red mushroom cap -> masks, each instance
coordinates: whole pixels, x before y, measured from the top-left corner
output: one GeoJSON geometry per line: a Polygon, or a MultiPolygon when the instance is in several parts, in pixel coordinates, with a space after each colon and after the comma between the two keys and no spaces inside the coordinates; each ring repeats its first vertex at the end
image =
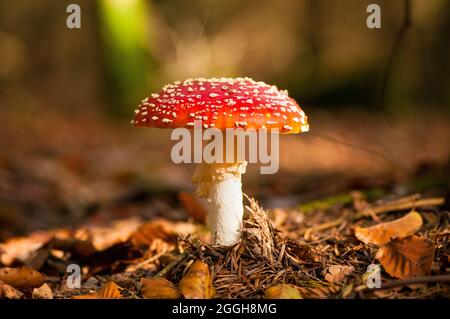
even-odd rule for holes
{"type": "Polygon", "coordinates": [[[296,133],[308,131],[309,128],[306,115],[294,100],[288,96],[287,91],[281,91],[275,86],[261,82],[257,82],[249,78],[215,78],[209,79],[197,78],[166,85],[160,92],[144,99],[135,112],[135,116],[131,123],[138,127],[176,128],[180,127],[193,128],[195,120],[200,120],[204,128],[214,127],[220,129],[232,128],[255,129],[278,129],[283,133],[296,133]]]}

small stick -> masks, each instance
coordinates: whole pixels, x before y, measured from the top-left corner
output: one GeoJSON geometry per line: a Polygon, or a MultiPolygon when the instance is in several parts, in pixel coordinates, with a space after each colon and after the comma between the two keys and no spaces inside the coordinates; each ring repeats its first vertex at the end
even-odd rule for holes
{"type": "Polygon", "coordinates": [[[409,195],[404,197],[398,198],[391,200],[386,201],[379,203],[379,205],[394,204],[398,204],[417,200],[421,198],[421,194],[420,193],[416,193],[416,194],[409,195]]]}
{"type": "Polygon", "coordinates": [[[410,202],[406,202],[394,203],[393,204],[389,203],[379,206],[373,208],[369,208],[360,212],[355,215],[356,220],[371,214],[369,213],[372,212],[376,215],[380,214],[384,212],[404,210],[407,209],[420,207],[427,206],[438,206],[444,204],[444,198],[430,198],[428,199],[423,199],[415,201],[416,200],[411,200],[410,202]]]}
{"type": "Polygon", "coordinates": [[[339,219],[332,221],[315,226],[307,229],[300,232],[300,235],[302,235],[308,231],[319,231],[331,228],[337,226],[341,224],[346,220],[343,219],[339,219]]]}
{"type": "Polygon", "coordinates": [[[163,255],[166,253],[167,253],[167,251],[163,251],[147,259],[140,263],[135,265],[135,266],[132,268],[136,270],[141,268],[148,264],[149,264],[157,260],[163,255]]]}
{"type": "MultiPolygon", "coordinates": [[[[377,215],[385,212],[405,210],[407,209],[420,207],[427,206],[438,206],[444,204],[444,198],[429,198],[415,201],[407,202],[402,202],[398,204],[386,204],[372,208],[367,209],[357,213],[351,218],[352,222],[364,217],[369,216],[372,214],[377,215]]],[[[318,231],[328,229],[333,227],[338,226],[344,222],[344,219],[339,219],[332,221],[310,228],[313,231],[318,231]]],[[[308,230],[304,230],[299,233],[303,234],[308,230]]]]}
{"type": "Polygon", "coordinates": [[[188,250],[186,250],[175,260],[171,262],[167,265],[159,272],[154,276],[154,278],[158,278],[162,277],[166,274],[171,270],[179,263],[189,254],[188,250]]]}

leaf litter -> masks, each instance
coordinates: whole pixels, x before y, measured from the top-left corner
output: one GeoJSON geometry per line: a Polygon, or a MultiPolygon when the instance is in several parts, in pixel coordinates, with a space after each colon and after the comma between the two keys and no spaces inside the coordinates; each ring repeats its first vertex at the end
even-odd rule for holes
{"type": "MultiPolygon", "coordinates": [[[[201,212],[193,221],[181,222],[161,218],[145,221],[132,218],[114,222],[110,227],[83,227],[75,229],[58,229],[33,233],[28,236],[12,238],[0,244],[0,298],[73,298],[77,299],[160,298],[169,299],[186,298],[414,298],[449,297],[449,212],[434,209],[444,201],[439,198],[421,198],[417,195],[373,203],[365,202],[363,196],[351,195],[352,202],[303,212],[301,208],[279,209],[269,212],[264,211],[254,199],[248,198],[242,230],[242,240],[232,247],[212,247],[205,233],[204,214],[197,205],[194,211],[201,212]],[[382,289],[368,289],[365,279],[367,267],[372,264],[381,264],[382,289]],[[68,289],[66,267],[74,263],[81,266],[81,287],[68,289]]],[[[191,197],[183,196],[190,204],[189,209],[194,210],[191,197]]]]}

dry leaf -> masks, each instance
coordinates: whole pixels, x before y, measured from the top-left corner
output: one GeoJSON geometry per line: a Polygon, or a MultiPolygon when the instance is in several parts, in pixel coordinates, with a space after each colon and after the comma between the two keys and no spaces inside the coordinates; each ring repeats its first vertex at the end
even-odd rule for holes
{"type": "Polygon", "coordinates": [[[53,294],[51,289],[45,282],[43,285],[38,288],[34,288],[32,294],[32,298],[35,299],[53,299],[53,294]]]}
{"type": "Polygon", "coordinates": [[[0,244],[0,261],[4,266],[9,266],[15,261],[21,261],[19,262],[24,263],[29,259],[31,255],[48,242],[52,237],[63,238],[68,237],[70,234],[69,230],[61,229],[50,231],[42,231],[33,233],[26,237],[14,237],[9,239],[3,243],[0,244]]]}
{"type": "Polygon", "coordinates": [[[0,269],[0,280],[7,284],[19,289],[24,288],[30,288],[39,286],[43,284],[46,280],[44,275],[37,271],[33,269],[27,267],[15,268],[10,268],[6,267],[0,269]]]}
{"type": "Polygon", "coordinates": [[[266,299],[302,299],[302,297],[299,290],[299,287],[289,284],[280,284],[269,288],[265,290],[264,297],[266,299]]]}
{"type": "Polygon", "coordinates": [[[332,283],[337,283],[342,281],[345,277],[349,275],[354,271],[354,267],[350,266],[333,265],[328,268],[328,272],[325,276],[325,280],[332,283]]]}
{"type": "Polygon", "coordinates": [[[122,298],[122,294],[120,292],[120,287],[113,282],[109,280],[97,293],[98,297],[100,298],[109,299],[113,299],[122,298]]]}
{"type": "Polygon", "coordinates": [[[175,286],[169,280],[162,278],[141,278],[141,288],[142,296],[147,299],[176,299],[180,297],[178,292],[175,286]]]}
{"type": "Polygon", "coordinates": [[[201,222],[205,222],[207,214],[207,211],[205,207],[200,201],[200,200],[193,195],[187,192],[180,192],[178,197],[186,211],[187,215],[192,218],[196,221],[201,222]]]}
{"type": "Polygon", "coordinates": [[[15,299],[20,299],[24,297],[24,294],[20,291],[9,285],[4,283],[5,282],[0,281],[0,298],[15,299]]]}
{"type": "Polygon", "coordinates": [[[122,294],[120,292],[121,287],[120,287],[113,282],[109,281],[100,289],[96,292],[89,294],[72,296],[72,299],[116,299],[123,298],[122,294]]]}
{"type": "Polygon", "coordinates": [[[416,236],[411,236],[400,240],[396,240],[381,248],[377,252],[376,257],[380,262],[384,268],[391,276],[399,278],[407,278],[417,276],[425,275],[429,273],[433,261],[435,248],[433,243],[427,239],[416,236]]]}
{"type": "Polygon", "coordinates": [[[366,244],[374,244],[379,246],[383,246],[392,240],[398,238],[404,238],[414,234],[419,230],[423,223],[421,215],[417,212],[413,211],[403,217],[393,221],[379,224],[368,228],[355,227],[355,235],[358,239],[366,244]]]}
{"type": "Polygon", "coordinates": [[[116,244],[121,243],[127,241],[131,234],[138,228],[141,223],[138,219],[134,218],[124,219],[115,221],[110,225],[106,227],[93,227],[88,229],[91,239],[93,245],[97,251],[102,251],[116,244]]]}
{"type": "Polygon", "coordinates": [[[332,286],[314,287],[299,287],[299,290],[303,298],[320,299],[327,298],[331,295],[338,293],[340,289],[339,286],[333,285],[332,286]]]}
{"type": "Polygon", "coordinates": [[[192,264],[187,273],[181,280],[179,285],[182,295],[187,299],[209,299],[214,297],[215,293],[214,287],[212,285],[212,281],[211,274],[209,268],[207,264],[199,260],[197,260],[192,264]]]}
{"type": "Polygon", "coordinates": [[[150,246],[155,239],[161,239],[165,241],[176,241],[177,236],[175,232],[171,223],[165,220],[161,219],[150,221],[143,224],[135,231],[131,235],[131,241],[134,245],[138,247],[145,246],[150,246]]]}

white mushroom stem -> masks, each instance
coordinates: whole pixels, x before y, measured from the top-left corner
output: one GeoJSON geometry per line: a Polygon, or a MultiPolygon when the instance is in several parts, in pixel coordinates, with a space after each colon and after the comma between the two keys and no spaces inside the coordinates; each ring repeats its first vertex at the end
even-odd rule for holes
{"type": "Polygon", "coordinates": [[[233,163],[215,163],[209,164],[205,163],[197,164],[192,180],[198,184],[197,189],[197,195],[207,199],[209,208],[208,223],[211,229],[213,245],[230,246],[238,242],[240,237],[244,210],[241,177],[246,171],[247,161],[233,163]]]}

